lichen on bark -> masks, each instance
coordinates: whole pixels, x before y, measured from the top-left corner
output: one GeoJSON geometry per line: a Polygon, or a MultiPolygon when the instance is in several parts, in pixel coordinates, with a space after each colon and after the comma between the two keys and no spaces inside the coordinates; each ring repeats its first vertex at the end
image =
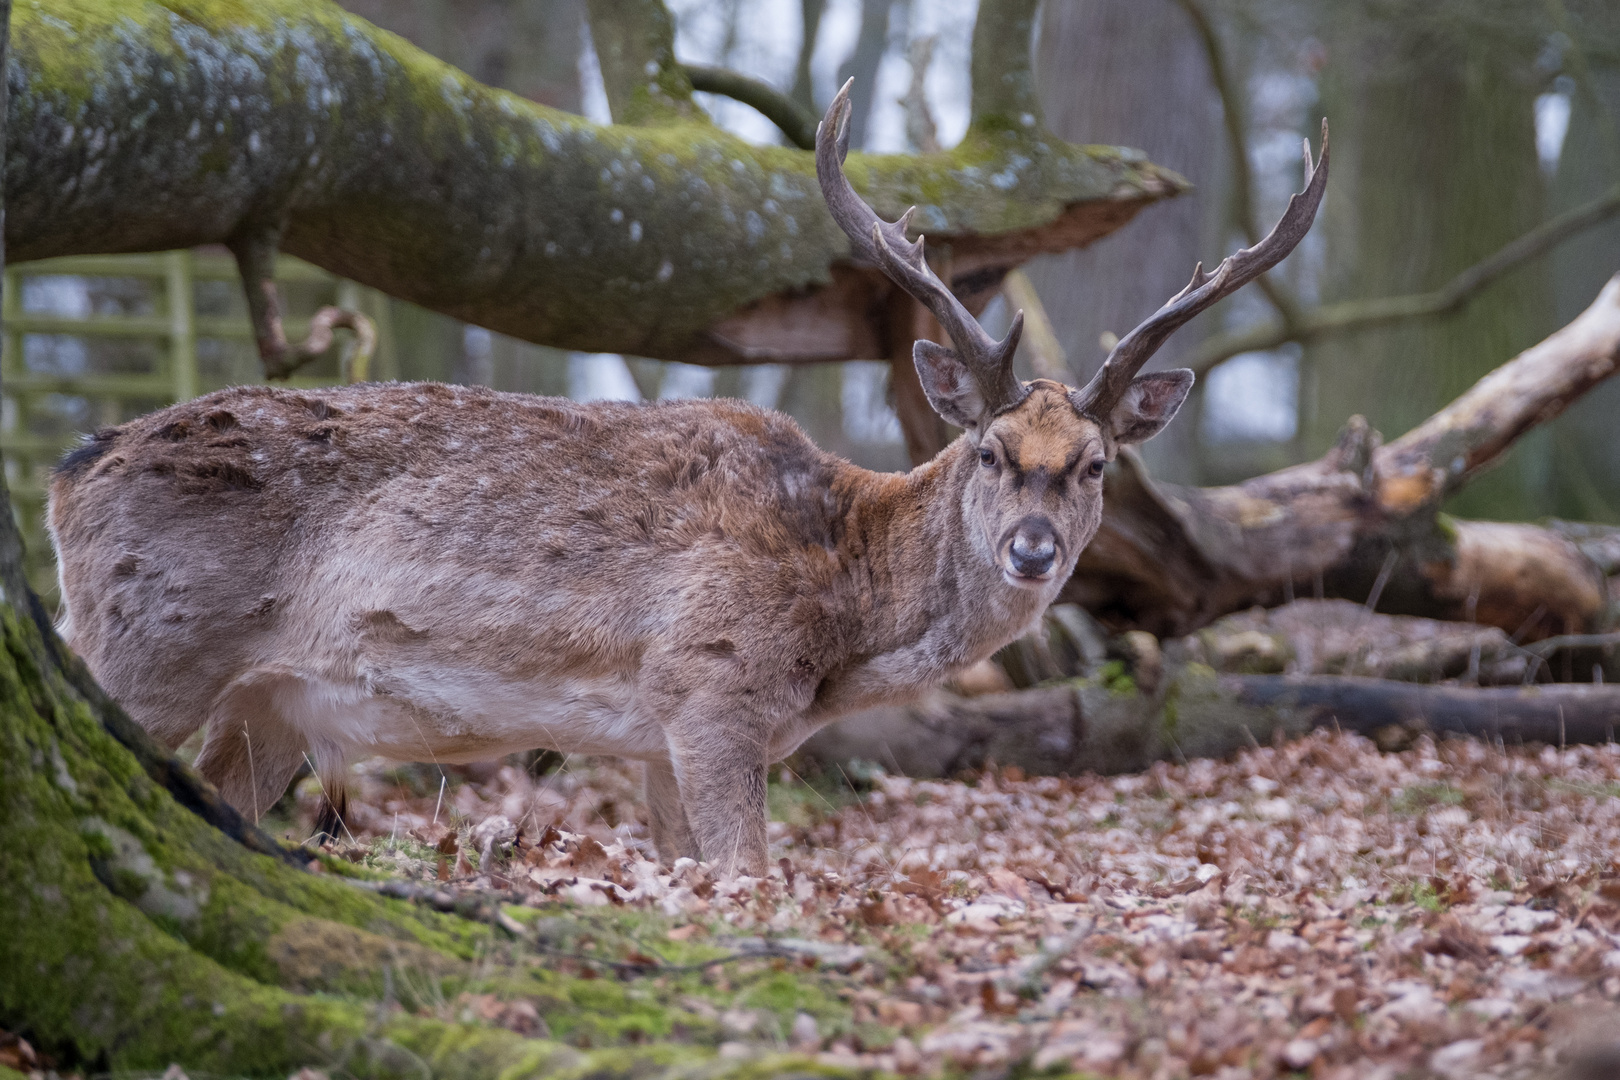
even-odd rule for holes
{"type": "MultiPolygon", "coordinates": [[[[518,337],[553,345],[679,359],[702,355],[714,323],[768,296],[800,294],[828,282],[832,265],[848,258],[847,241],[824,212],[809,153],[748,145],[699,118],[656,126],[600,126],[492,89],[323,0],[32,0],[16,9],[10,83],[6,236],[15,261],[74,253],[154,250],[229,240],[247,230],[283,227],[283,250],[397,296],[518,337]]],[[[890,218],[917,203],[917,228],[961,250],[1002,247],[1012,264],[1053,246],[1070,246],[1116,227],[1147,202],[1181,190],[1183,181],[1128,151],[1068,145],[1041,130],[980,126],[955,151],[925,156],[851,156],[850,178],[890,218]]]]}

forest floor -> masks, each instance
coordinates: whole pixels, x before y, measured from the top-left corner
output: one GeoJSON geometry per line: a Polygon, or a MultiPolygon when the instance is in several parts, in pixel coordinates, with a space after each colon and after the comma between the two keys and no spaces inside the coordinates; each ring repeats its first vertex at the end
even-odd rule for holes
{"type": "MultiPolygon", "coordinates": [[[[771,784],[773,869],[768,878],[713,882],[698,865],[659,866],[649,847],[635,767],[578,758],[538,780],[511,764],[460,772],[373,763],[356,768],[341,853],[381,870],[451,888],[505,889],[543,912],[525,928],[565,971],[677,991],[681,1010],[713,1021],[725,1056],[789,1047],[834,1062],[906,1073],[1072,1070],[1111,1077],[1252,1077],[1545,1076],[1574,1050],[1613,1039],[1620,1013],[1620,746],[1526,749],[1455,739],[1385,754],[1360,737],[1322,732],[1289,744],[1122,777],[1028,778],[1008,769],[957,781],[918,781],[875,773],[805,782],[784,768],[771,784]]],[[[444,1005],[462,1016],[531,1031],[547,1027],[534,1008],[470,992],[444,1005]]],[[[312,817],[318,789],[308,780],[298,794],[297,818],[312,817]]]]}
{"type": "MultiPolygon", "coordinates": [[[[568,999],[412,987],[416,1008],[590,1047],[668,1039],[715,1046],[728,1059],[787,1049],[832,1065],[916,1075],[1271,1078],[1552,1077],[1572,1058],[1620,1048],[1620,745],[1535,750],[1454,739],[1385,754],[1361,737],[1323,732],[1288,744],[1121,777],[1026,778],[1011,768],[951,781],[919,781],[868,771],[804,781],[784,766],[771,782],[773,869],[765,879],[714,880],[689,860],[664,868],[654,858],[641,815],[638,769],[607,760],[573,759],[538,779],[517,766],[357,765],[338,856],[434,891],[498,890],[512,901],[499,921],[572,981],[568,999]]],[[[308,779],[264,823],[293,840],[307,835],[321,791],[308,779]]],[[[20,1046],[0,1033],[0,1064],[44,1076],[20,1046]]],[[[1590,1058],[1585,1076],[1620,1076],[1620,1058],[1590,1058]]]]}

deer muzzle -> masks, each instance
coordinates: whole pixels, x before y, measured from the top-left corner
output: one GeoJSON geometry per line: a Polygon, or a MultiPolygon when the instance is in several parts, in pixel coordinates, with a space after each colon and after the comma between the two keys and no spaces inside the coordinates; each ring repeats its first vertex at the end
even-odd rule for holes
{"type": "Polygon", "coordinates": [[[1030,516],[1022,519],[1014,526],[1005,542],[1005,574],[1014,584],[1029,585],[1049,581],[1053,576],[1060,557],[1060,546],[1056,532],[1050,520],[1043,516],[1030,516]]]}

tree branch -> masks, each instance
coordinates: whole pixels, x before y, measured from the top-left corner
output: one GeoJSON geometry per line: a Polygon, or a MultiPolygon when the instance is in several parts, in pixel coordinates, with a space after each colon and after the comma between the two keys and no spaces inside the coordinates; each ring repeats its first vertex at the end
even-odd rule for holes
{"type": "Polygon", "coordinates": [[[267,380],[285,380],[306,364],[325,355],[333,345],[335,328],[347,328],[356,335],[356,349],[349,368],[357,377],[348,381],[362,381],[375,347],[376,331],[373,321],[361,313],[325,305],[313,317],[307,339],[295,345],[286,340],[278,291],[273,277],[280,230],[271,229],[250,229],[226,242],[236,259],[261,361],[267,380]]]}
{"type": "Polygon", "coordinates": [[[1352,417],[1337,445],[1321,458],[1225,487],[1195,488],[1152,482],[1125,454],[1104,479],[1106,514],[1060,597],[1080,604],[1111,625],[1182,635],[1234,610],[1283,602],[1299,589],[1360,602],[1377,593],[1386,611],[1494,625],[1523,638],[1605,629],[1614,611],[1604,580],[1608,539],[1522,524],[1459,521],[1437,513],[1442,499],[1499,458],[1525,432],[1556,415],[1602,380],[1620,373],[1620,279],[1618,274],[1575,321],[1489,374],[1450,405],[1386,447],[1361,417],[1352,417]]]}
{"type": "Polygon", "coordinates": [[[941,149],[937,136],[937,128],[926,98],[926,80],[937,38],[937,34],[913,39],[908,46],[908,60],[912,70],[911,80],[906,93],[901,100],[905,116],[905,125],[908,143],[918,152],[931,153],[941,149]]]}
{"type": "Polygon", "coordinates": [[[815,50],[826,5],[826,0],[800,0],[802,32],[795,70],[794,84],[790,96],[798,105],[809,112],[813,117],[819,115],[813,95],[811,64],[815,50]]]}
{"type": "Polygon", "coordinates": [[[674,22],[662,0],[587,0],[588,18],[611,112],[616,123],[649,126],[701,119],[702,113],[691,100],[692,84],[674,54],[674,22]]]}
{"type": "Polygon", "coordinates": [[[1020,269],[1009,271],[1003,281],[1002,289],[1006,302],[1014,311],[1023,310],[1025,321],[1022,343],[1028,350],[1034,372],[1037,377],[1063,382],[1072,381],[1073,375],[1068,367],[1065,353],[1037,290],[1027,275],[1020,269]]]}
{"type": "Polygon", "coordinates": [[[1582,232],[1620,214],[1620,183],[1602,196],[1555,217],[1514,240],[1480,262],[1462,271],[1441,288],[1425,293],[1370,300],[1345,301],[1303,310],[1293,321],[1275,320],[1208,338],[1188,365],[1200,375],[1237,354],[1274,348],[1288,342],[1307,343],[1332,334],[1349,333],[1416,318],[1436,316],[1453,312],[1498,278],[1582,232]]]}
{"type": "Polygon", "coordinates": [[[777,126],[793,145],[803,150],[813,150],[818,119],[792,98],[763,81],[725,68],[705,65],[683,64],[682,68],[688,77],[693,90],[721,95],[746,104],[760,113],[777,126]]]}
{"type": "Polygon", "coordinates": [[[1373,466],[1378,478],[1378,502],[1389,512],[1399,514],[1442,501],[1499,458],[1526,431],[1557,416],[1590,388],[1620,371],[1620,273],[1610,279],[1591,306],[1567,326],[1490,373],[1440,412],[1374,454],[1373,466]]]}

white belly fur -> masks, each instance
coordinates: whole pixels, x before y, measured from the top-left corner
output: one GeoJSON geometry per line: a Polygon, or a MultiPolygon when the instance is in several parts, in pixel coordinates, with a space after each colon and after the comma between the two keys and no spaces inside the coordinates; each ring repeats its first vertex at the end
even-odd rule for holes
{"type": "Polygon", "coordinates": [[[338,745],[349,759],[376,754],[403,761],[463,762],[492,759],[530,749],[547,748],[569,753],[614,755],[643,760],[663,758],[668,754],[664,731],[657,721],[637,708],[635,682],[619,678],[502,680],[480,671],[439,668],[389,671],[386,681],[344,682],[306,676],[284,682],[275,699],[282,718],[303,733],[310,744],[338,745]]]}

